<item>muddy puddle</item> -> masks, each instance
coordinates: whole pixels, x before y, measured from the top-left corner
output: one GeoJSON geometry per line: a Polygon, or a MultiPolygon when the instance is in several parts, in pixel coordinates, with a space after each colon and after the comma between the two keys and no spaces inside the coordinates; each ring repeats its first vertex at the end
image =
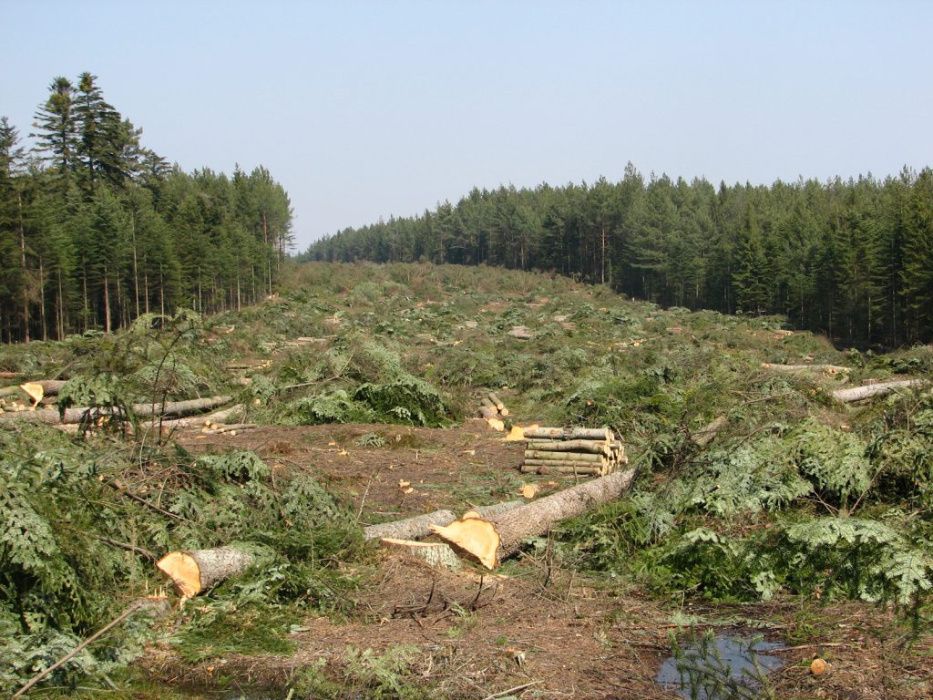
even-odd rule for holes
{"type": "Polygon", "coordinates": [[[783,661],[771,652],[782,647],[783,643],[765,641],[760,638],[731,635],[716,635],[685,644],[678,653],[663,662],[655,679],[662,687],[690,700],[751,700],[758,697],[768,673],[782,667],[783,661]]]}

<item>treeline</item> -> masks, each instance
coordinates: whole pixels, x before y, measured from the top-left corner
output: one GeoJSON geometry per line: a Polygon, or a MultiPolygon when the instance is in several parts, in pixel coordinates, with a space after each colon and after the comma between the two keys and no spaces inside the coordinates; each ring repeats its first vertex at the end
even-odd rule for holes
{"type": "Polygon", "coordinates": [[[48,97],[36,111],[29,149],[6,117],[0,118],[0,338],[5,341],[60,338],[71,332],[99,329],[108,332],[147,312],[172,312],[180,305],[207,313],[248,304],[273,290],[281,261],[291,241],[291,207],[285,191],[262,166],[249,173],[237,169],[231,177],[204,169],[186,173],[140,143],[141,131],[106,101],[94,75],[81,73],[76,84],[61,76],[51,82],[48,97]]]}
{"type": "Polygon", "coordinates": [[[454,206],[447,202],[415,218],[395,218],[358,229],[348,229],[312,244],[302,258],[318,260],[426,261],[549,270],[590,282],[607,284],[625,294],[663,304],[749,314],[785,313],[798,327],[824,332],[841,343],[890,346],[933,340],[933,172],[928,167],[918,174],[906,169],[896,177],[786,183],[779,181],[770,186],[712,184],[705,180],[673,180],[666,176],[645,178],[629,163],[622,181],[528,189],[474,190],[454,206]]]}

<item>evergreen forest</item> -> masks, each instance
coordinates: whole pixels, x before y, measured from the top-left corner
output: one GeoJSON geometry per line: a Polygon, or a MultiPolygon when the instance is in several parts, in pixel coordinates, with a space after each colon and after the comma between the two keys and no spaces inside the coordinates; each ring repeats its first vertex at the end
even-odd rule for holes
{"type": "Polygon", "coordinates": [[[109,331],[128,326],[136,317],[149,312],[173,313],[178,306],[206,313],[234,309],[257,300],[272,291],[291,240],[291,209],[287,193],[263,166],[246,173],[237,167],[231,177],[205,168],[188,173],[141,144],[142,131],[106,100],[96,77],[85,71],[74,81],[62,76],[51,80],[46,98],[38,107],[27,138],[5,117],[0,118],[0,340],[60,339],[73,332],[109,331]]]}
{"type": "Polygon", "coordinates": [[[933,170],[927,167],[918,173],[906,168],[899,175],[879,179],[870,175],[852,179],[778,181],[770,186],[743,184],[715,186],[706,180],[643,176],[630,162],[621,181],[555,187],[474,189],[454,206],[447,201],[420,216],[391,219],[355,229],[350,227],[311,245],[303,259],[333,261],[428,261],[471,265],[486,264],[517,269],[551,271],[593,283],[605,284],[629,296],[671,306],[755,315],[785,314],[796,327],[827,334],[834,342],[850,346],[886,348],[933,340],[933,170]]]}

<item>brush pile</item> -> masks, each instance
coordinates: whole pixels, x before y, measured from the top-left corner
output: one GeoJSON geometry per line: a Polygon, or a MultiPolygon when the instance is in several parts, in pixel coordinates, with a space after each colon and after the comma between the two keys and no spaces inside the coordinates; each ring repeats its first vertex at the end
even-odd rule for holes
{"type": "Polygon", "coordinates": [[[534,427],[523,431],[527,442],[521,471],[525,473],[548,474],[569,474],[589,476],[602,476],[614,472],[618,465],[628,463],[622,442],[610,428],[556,428],[534,427]]]}

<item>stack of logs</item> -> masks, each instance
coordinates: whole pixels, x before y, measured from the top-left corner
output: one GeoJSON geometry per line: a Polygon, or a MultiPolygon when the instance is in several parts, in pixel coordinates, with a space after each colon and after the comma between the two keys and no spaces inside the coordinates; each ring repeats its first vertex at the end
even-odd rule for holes
{"type": "Polygon", "coordinates": [[[524,435],[527,441],[523,464],[520,470],[524,473],[551,474],[570,474],[588,476],[601,476],[614,472],[617,466],[628,462],[622,442],[610,428],[589,429],[585,428],[549,428],[537,427],[524,430],[524,435]]]}
{"type": "Polygon", "coordinates": [[[504,430],[505,424],[503,418],[507,417],[511,414],[504,404],[494,392],[489,392],[486,396],[481,399],[480,414],[492,428],[500,432],[504,430]]]}

